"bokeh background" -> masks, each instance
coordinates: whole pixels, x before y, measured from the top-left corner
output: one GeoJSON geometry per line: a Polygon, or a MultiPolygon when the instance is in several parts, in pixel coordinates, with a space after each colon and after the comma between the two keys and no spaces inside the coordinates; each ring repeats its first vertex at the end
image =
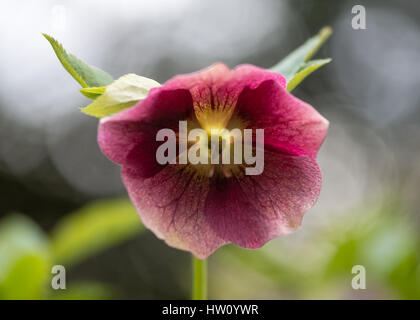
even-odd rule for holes
{"type": "Polygon", "coordinates": [[[192,0],[116,1],[2,0],[0,8],[0,298],[47,299],[188,299],[190,294],[190,254],[170,248],[144,228],[126,197],[118,168],[102,155],[96,143],[97,121],[78,111],[90,101],[78,93],[78,84],[64,71],[41,32],[51,34],[82,60],[106,70],[116,78],[131,72],[163,82],[176,74],[194,71],[221,60],[231,67],[245,62],[269,68],[325,25],[333,26],[334,34],[318,55],[333,58],[333,62],[317,71],[293,91],[295,95],[316,107],[331,123],[329,134],[319,154],[319,161],[324,177],[322,193],[316,206],[305,216],[303,226],[292,235],[272,241],[259,250],[252,251],[230,246],[223,247],[209,259],[210,277],[210,299],[420,299],[420,218],[419,214],[420,166],[420,76],[418,65],[420,54],[420,8],[418,1],[252,0],[192,0]],[[67,290],[51,290],[51,267],[54,263],[66,266],[67,290]],[[351,29],[351,7],[363,4],[367,12],[367,30],[351,29]],[[366,290],[352,290],[353,265],[363,265],[366,269],[366,290]]]}

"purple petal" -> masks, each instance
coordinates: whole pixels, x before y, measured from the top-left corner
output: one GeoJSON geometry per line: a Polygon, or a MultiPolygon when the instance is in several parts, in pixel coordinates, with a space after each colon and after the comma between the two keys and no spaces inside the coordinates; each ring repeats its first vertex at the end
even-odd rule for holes
{"type": "Polygon", "coordinates": [[[183,120],[193,112],[191,96],[187,90],[169,90],[166,88],[155,88],[146,99],[135,106],[110,117],[101,119],[98,131],[98,142],[101,149],[107,157],[118,164],[125,165],[137,171],[138,175],[141,171],[143,177],[149,177],[153,175],[163,168],[156,160],[156,150],[160,144],[156,140],[156,133],[163,128],[172,128],[177,129],[179,120],[183,120]]]}
{"type": "Polygon", "coordinates": [[[279,236],[290,232],[300,225],[304,214],[315,203],[321,189],[321,173],[317,164],[310,156],[295,156],[265,151],[265,170],[260,176],[236,176],[226,179],[212,180],[209,193],[206,200],[204,212],[206,219],[218,236],[224,240],[246,248],[259,248],[268,241],[279,236]]]}
{"type": "Polygon", "coordinates": [[[206,258],[226,242],[218,236],[210,227],[203,213],[205,200],[209,187],[209,182],[207,178],[200,178],[191,167],[178,165],[169,165],[154,176],[148,179],[144,179],[129,168],[123,168],[122,177],[131,199],[138,211],[144,225],[154,232],[158,237],[165,240],[168,245],[180,249],[190,251],[197,257],[202,259],[206,258]]]}
{"type": "Polygon", "coordinates": [[[291,154],[315,156],[326,135],[328,127],[328,121],[323,117],[311,106],[295,97],[289,93],[275,81],[266,81],[255,89],[245,88],[239,98],[237,105],[237,111],[240,117],[247,120],[251,128],[264,128],[265,142],[266,145],[285,151],[291,154]]]}

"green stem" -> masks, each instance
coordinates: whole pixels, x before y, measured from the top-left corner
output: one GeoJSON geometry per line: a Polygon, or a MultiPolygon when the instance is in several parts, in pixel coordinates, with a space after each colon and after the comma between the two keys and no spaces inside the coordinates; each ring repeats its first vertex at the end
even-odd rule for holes
{"type": "Polygon", "coordinates": [[[198,259],[193,256],[192,258],[193,270],[193,288],[192,299],[195,300],[206,300],[207,298],[207,260],[202,260],[198,259]]]}

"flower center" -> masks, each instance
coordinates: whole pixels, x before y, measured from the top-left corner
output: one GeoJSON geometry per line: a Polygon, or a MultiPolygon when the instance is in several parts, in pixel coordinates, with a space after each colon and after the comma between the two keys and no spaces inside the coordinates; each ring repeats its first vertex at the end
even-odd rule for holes
{"type": "Polygon", "coordinates": [[[196,117],[201,127],[209,133],[213,130],[222,130],[227,127],[232,117],[233,112],[234,108],[230,108],[216,109],[206,108],[208,109],[201,109],[195,112],[196,117]]]}
{"type": "Polygon", "coordinates": [[[242,157],[243,142],[242,135],[245,124],[242,120],[228,113],[227,110],[212,110],[206,111],[204,110],[197,115],[197,120],[192,120],[188,121],[188,155],[189,159],[188,163],[194,167],[200,175],[204,175],[210,177],[217,176],[230,177],[240,175],[243,170],[241,170],[242,162],[235,161],[239,156],[234,154],[239,151],[241,159],[242,157]],[[194,135],[192,138],[190,134],[193,129],[199,129],[203,130],[203,134],[194,135]],[[191,154],[195,155],[202,160],[199,164],[191,160],[191,154]],[[240,148],[234,146],[240,144],[240,148]],[[205,164],[203,159],[207,159],[205,164]]]}

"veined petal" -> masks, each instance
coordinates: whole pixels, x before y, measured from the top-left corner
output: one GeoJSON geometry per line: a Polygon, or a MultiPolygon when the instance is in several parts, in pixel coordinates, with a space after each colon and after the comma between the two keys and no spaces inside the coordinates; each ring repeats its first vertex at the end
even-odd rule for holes
{"type": "Polygon", "coordinates": [[[282,87],[286,89],[286,78],[282,75],[278,73],[272,72],[265,69],[259,68],[255,66],[247,64],[237,66],[234,70],[234,77],[237,82],[243,87],[241,88],[247,87],[250,89],[254,89],[258,87],[262,83],[266,81],[271,80],[275,82],[282,87]]]}
{"type": "Polygon", "coordinates": [[[234,113],[238,98],[242,91],[247,87],[253,89],[257,87],[264,81],[271,80],[286,88],[286,80],[282,75],[272,72],[250,65],[241,65],[231,71],[225,64],[218,63],[198,72],[177,76],[167,82],[164,86],[169,88],[188,89],[192,96],[195,114],[203,129],[218,128],[225,128],[234,113]]]}
{"type": "Polygon", "coordinates": [[[265,151],[265,167],[263,173],[258,176],[234,176],[228,179],[216,180],[211,181],[209,192],[205,204],[204,213],[207,220],[216,234],[224,240],[246,248],[259,248],[268,241],[281,235],[289,233],[300,225],[305,212],[314,205],[319,194],[321,186],[321,173],[315,160],[309,156],[296,156],[275,152],[265,151]]]}
{"type": "Polygon", "coordinates": [[[144,177],[151,176],[162,168],[156,161],[156,150],[160,144],[156,140],[156,133],[163,128],[173,128],[177,131],[178,122],[185,119],[193,112],[191,96],[188,90],[170,90],[160,86],[159,88],[153,89],[147,98],[135,106],[125,110],[110,117],[102,118],[98,129],[98,142],[101,149],[105,154],[109,158],[116,163],[130,167],[144,173],[144,177]]]}
{"type": "Polygon", "coordinates": [[[202,259],[206,258],[221,246],[227,243],[216,234],[209,225],[203,214],[205,199],[209,189],[209,180],[198,175],[186,165],[182,166],[169,165],[149,179],[143,179],[136,171],[129,168],[123,167],[122,174],[123,180],[131,199],[138,211],[144,225],[154,232],[158,237],[165,240],[168,245],[180,249],[190,251],[198,258],[202,259]]]}
{"type": "Polygon", "coordinates": [[[245,88],[238,99],[237,110],[239,117],[246,120],[250,128],[264,128],[265,140],[266,145],[286,151],[292,154],[303,155],[308,155],[315,157],[327,133],[329,122],[323,117],[311,106],[286,91],[285,88],[274,81],[265,81],[255,88],[245,88]]]}

